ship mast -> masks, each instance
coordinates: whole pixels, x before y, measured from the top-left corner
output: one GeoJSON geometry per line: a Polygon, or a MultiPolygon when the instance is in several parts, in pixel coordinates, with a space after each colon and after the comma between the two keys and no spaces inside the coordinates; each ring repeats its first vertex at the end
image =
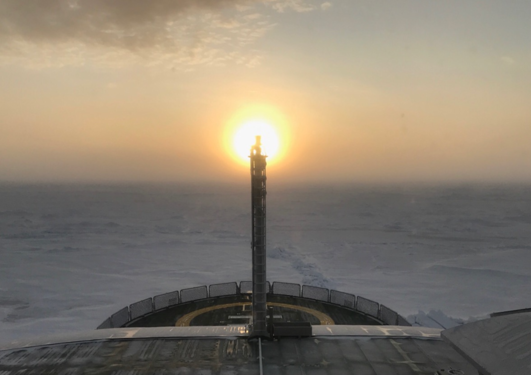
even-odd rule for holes
{"type": "Polygon", "coordinates": [[[266,299],[267,291],[266,268],[266,160],[266,155],[262,155],[261,140],[261,136],[256,136],[256,143],[251,148],[250,162],[252,203],[252,283],[253,281],[252,308],[253,324],[251,336],[256,337],[268,337],[266,317],[267,304],[266,299]]]}

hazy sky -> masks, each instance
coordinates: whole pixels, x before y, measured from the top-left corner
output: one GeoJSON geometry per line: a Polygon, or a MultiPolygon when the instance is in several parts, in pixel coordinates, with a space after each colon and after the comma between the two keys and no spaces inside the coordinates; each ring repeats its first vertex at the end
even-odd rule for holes
{"type": "Polygon", "coordinates": [[[242,113],[265,118],[280,130],[284,156],[269,166],[268,175],[278,181],[522,181],[531,182],[531,1],[525,0],[187,0],[0,0],[0,181],[163,181],[236,180],[247,178],[249,168],[235,161],[225,142],[242,113]]]}

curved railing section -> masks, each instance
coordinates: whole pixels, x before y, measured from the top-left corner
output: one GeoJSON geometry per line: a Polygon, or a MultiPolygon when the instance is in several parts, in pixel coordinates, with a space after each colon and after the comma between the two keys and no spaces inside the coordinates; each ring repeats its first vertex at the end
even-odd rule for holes
{"type": "MultiPolygon", "coordinates": [[[[113,314],[97,327],[97,329],[120,328],[133,321],[155,312],[170,308],[177,305],[193,302],[210,298],[250,294],[252,293],[252,281],[241,281],[241,283],[231,282],[194,287],[157,295],[151,298],[147,298],[125,307],[113,314]]],[[[378,320],[387,325],[412,326],[406,319],[393,310],[379,303],[363,297],[339,291],[314,286],[280,282],[267,283],[267,290],[268,294],[289,296],[316,300],[360,312],[378,320]]]]}

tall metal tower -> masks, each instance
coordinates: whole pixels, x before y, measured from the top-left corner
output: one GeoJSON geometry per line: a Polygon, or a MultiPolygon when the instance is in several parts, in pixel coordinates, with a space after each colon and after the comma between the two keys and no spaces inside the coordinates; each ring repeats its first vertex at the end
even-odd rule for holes
{"type": "Polygon", "coordinates": [[[250,164],[252,196],[252,261],[253,299],[252,304],[253,326],[251,334],[254,337],[268,337],[266,315],[267,306],[266,301],[267,290],[266,271],[266,163],[266,155],[262,155],[261,142],[261,136],[256,136],[256,143],[251,147],[250,164]]]}

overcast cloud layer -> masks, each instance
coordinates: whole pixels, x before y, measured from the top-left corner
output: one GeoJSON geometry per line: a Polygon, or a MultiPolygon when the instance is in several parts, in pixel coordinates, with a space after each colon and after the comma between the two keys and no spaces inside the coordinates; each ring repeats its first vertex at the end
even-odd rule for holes
{"type": "Polygon", "coordinates": [[[269,8],[279,12],[292,11],[304,12],[320,8],[324,9],[322,2],[311,4],[302,0],[153,0],[0,0],[0,50],[3,62],[24,62],[37,66],[48,65],[83,64],[88,60],[100,63],[115,63],[122,64],[126,61],[143,61],[151,64],[164,63],[171,66],[198,64],[222,64],[229,60],[248,65],[256,64],[259,54],[246,48],[274,25],[263,11],[269,8]]]}

